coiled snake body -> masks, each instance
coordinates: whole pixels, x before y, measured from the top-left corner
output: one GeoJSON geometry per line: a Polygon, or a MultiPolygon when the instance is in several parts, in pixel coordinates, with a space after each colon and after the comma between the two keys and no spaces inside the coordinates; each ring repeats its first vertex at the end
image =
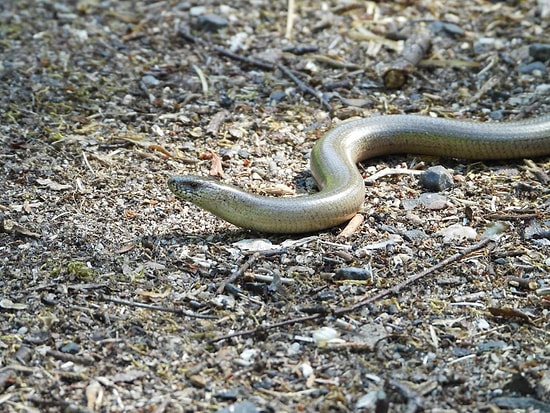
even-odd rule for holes
{"type": "Polygon", "coordinates": [[[289,198],[277,198],[255,195],[206,177],[188,176],[173,176],[168,181],[169,187],[176,196],[191,202],[223,219],[240,227],[270,233],[300,233],[317,231],[335,226],[348,220],[358,212],[365,198],[365,185],[355,163],[366,159],[389,154],[406,153],[432,155],[468,159],[488,160],[546,156],[550,154],[550,114],[518,122],[482,123],[409,115],[389,115],[344,122],[330,131],[318,141],[312,150],[310,161],[311,172],[319,187],[319,192],[311,195],[289,198]]]}

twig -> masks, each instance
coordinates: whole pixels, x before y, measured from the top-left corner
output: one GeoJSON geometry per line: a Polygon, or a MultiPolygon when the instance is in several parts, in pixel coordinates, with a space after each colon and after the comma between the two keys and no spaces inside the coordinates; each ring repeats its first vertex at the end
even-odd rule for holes
{"type": "Polygon", "coordinates": [[[427,29],[421,29],[420,32],[414,34],[406,41],[402,53],[384,73],[383,76],[384,85],[389,88],[399,88],[403,86],[408,78],[408,74],[415,68],[427,52],[429,49],[431,44],[430,33],[427,29]]]}
{"type": "Polygon", "coordinates": [[[101,298],[102,301],[133,307],[144,308],[151,310],[157,311],[168,312],[178,315],[204,319],[215,319],[218,317],[207,315],[199,314],[184,310],[180,309],[161,306],[120,299],[103,295],[101,298]]]}
{"type": "Polygon", "coordinates": [[[234,272],[231,276],[223,281],[218,288],[217,293],[220,294],[223,292],[227,285],[236,281],[252,264],[256,261],[260,254],[257,252],[252,254],[246,262],[238,268],[238,270],[234,272]]]}
{"type": "Polygon", "coordinates": [[[292,39],[292,33],[294,24],[295,14],[295,1],[293,0],[288,0],[287,15],[286,28],[285,33],[285,37],[288,41],[292,39]]]}
{"type": "Polygon", "coordinates": [[[360,214],[356,214],[347,224],[345,228],[341,231],[337,238],[341,239],[343,238],[347,238],[355,233],[359,227],[360,227],[364,220],[364,215],[360,214]]]}
{"type": "Polygon", "coordinates": [[[328,110],[331,112],[332,108],[329,102],[323,97],[321,93],[316,92],[315,90],[308,86],[303,82],[293,73],[285,66],[281,64],[277,64],[277,68],[284,74],[294,82],[295,82],[300,89],[305,93],[307,93],[319,99],[320,103],[328,110]]]}

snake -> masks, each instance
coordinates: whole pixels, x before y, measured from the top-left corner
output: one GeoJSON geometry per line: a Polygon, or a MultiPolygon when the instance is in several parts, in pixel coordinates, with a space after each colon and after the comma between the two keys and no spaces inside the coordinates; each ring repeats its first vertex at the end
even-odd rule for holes
{"type": "Polygon", "coordinates": [[[356,164],[367,159],[393,154],[415,154],[474,160],[500,160],[549,156],[550,152],[550,113],[519,121],[497,122],[481,122],[417,115],[396,114],[376,116],[344,121],[328,132],[313,146],[310,157],[310,169],[319,191],[309,195],[290,197],[269,197],[250,193],[212,178],[191,175],[171,176],[168,180],[168,186],[176,197],[190,202],[239,227],[260,232],[285,234],[318,232],[341,224],[351,219],[362,208],[366,194],[365,184],[356,164]]]}

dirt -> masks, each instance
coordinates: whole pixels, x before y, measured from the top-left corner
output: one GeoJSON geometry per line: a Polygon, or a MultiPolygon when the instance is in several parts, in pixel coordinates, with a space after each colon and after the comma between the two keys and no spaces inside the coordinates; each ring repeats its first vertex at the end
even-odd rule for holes
{"type": "Polygon", "coordinates": [[[494,122],[534,117],[550,112],[549,5],[544,1],[297,2],[289,25],[289,2],[172,2],[9,0],[0,4],[0,411],[193,412],[213,411],[394,412],[550,411],[550,236],[549,157],[489,162],[406,155],[367,160],[359,166],[366,178],[391,167],[406,170],[370,181],[362,211],[365,221],[346,238],[341,227],[302,236],[268,235],[242,230],[174,197],[165,182],[173,174],[223,175],[226,181],[258,193],[281,196],[313,192],[315,184],[308,171],[309,151],[322,134],[347,118],[400,113],[494,122]],[[398,59],[404,42],[419,31],[428,31],[431,48],[398,89],[384,87],[382,75],[398,59]],[[450,170],[454,186],[436,195],[426,195],[415,172],[439,164],[450,170]]]}

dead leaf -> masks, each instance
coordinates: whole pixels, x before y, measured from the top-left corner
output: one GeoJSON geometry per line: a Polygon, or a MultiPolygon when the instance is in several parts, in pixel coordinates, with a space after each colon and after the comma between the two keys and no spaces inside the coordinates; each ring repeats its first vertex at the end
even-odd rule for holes
{"type": "Polygon", "coordinates": [[[216,176],[221,178],[225,177],[224,176],[223,168],[221,163],[221,159],[216,153],[212,152],[212,163],[210,171],[210,175],[212,176],[216,176]]]}
{"type": "Polygon", "coordinates": [[[165,158],[173,158],[173,155],[166,149],[160,145],[156,144],[152,144],[147,147],[151,150],[158,152],[159,152],[165,156],[165,158]]]}

